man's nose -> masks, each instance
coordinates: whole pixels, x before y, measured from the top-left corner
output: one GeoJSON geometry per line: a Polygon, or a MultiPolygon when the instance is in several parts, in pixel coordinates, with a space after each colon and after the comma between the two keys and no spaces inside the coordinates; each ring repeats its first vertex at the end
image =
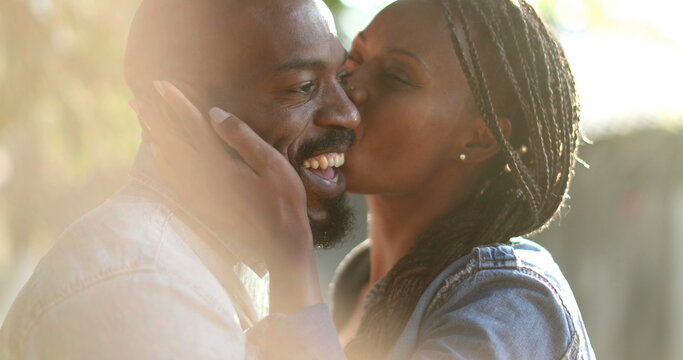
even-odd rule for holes
{"type": "Polygon", "coordinates": [[[330,127],[350,129],[354,129],[360,124],[360,115],[358,109],[348,97],[340,85],[335,87],[325,107],[321,108],[315,121],[317,126],[324,127],[330,127]]]}

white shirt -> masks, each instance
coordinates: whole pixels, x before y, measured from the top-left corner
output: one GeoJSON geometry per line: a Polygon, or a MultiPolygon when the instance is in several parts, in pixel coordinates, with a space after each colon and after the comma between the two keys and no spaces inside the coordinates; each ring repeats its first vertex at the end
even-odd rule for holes
{"type": "Polygon", "coordinates": [[[17,297],[0,330],[0,360],[35,359],[237,359],[278,358],[324,359],[328,353],[344,356],[337,342],[329,310],[326,305],[314,306],[292,316],[276,315],[259,321],[250,298],[234,269],[240,262],[231,250],[200,227],[186,225],[191,222],[166,205],[161,195],[144,183],[133,181],[104,203],[84,216],[68,228],[38,265],[33,275],[17,297]]]}
{"type": "Polygon", "coordinates": [[[225,359],[227,354],[236,359],[246,358],[248,350],[239,315],[244,314],[244,321],[249,319],[250,308],[239,309],[232,293],[240,292],[239,280],[232,270],[235,260],[229,257],[227,263],[211,262],[219,277],[215,276],[188,243],[202,244],[194,233],[165,206],[158,202],[139,196],[140,189],[129,185],[105,203],[82,218],[66,231],[40,263],[12,307],[0,332],[1,355],[9,359],[191,359],[225,359]]]}

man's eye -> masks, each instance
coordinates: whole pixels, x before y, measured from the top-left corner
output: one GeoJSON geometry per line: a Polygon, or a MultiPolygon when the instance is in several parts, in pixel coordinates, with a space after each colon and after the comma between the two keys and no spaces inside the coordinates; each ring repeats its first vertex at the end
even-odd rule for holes
{"type": "Polygon", "coordinates": [[[308,94],[312,93],[315,87],[315,83],[312,81],[308,81],[304,83],[303,83],[298,86],[291,89],[290,90],[291,92],[303,94],[309,95],[308,94]]]}

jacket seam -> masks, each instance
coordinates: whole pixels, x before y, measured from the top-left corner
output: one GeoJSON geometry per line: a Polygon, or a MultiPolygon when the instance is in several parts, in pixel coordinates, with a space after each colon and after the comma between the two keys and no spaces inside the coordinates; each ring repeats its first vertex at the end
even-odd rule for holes
{"type": "MultiPolygon", "coordinates": [[[[37,314],[31,321],[25,332],[20,338],[20,353],[23,358],[24,353],[24,349],[23,345],[26,339],[36,325],[42,318],[46,314],[53,308],[80,292],[98,284],[127,274],[147,272],[154,272],[157,268],[157,259],[161,248],[165,242],[163,237],[168,227],[168,222],[173,213],[167,213],[161,224],[162,229],[159,233],[158,243],[154,260],[152,265],[139,265],[132,268],[126,268],[109,271],[100,272],[87,278],[86,280],[76,285],[67,286],[64,290],[53,299],[40,308],[36,313],[37,314]]],[[[158,211],[163,206],[159,205],[155,211],[158,211]]]]}
{"type": "MultiPolygon", "coordinates": [[[[26,339],[35,328],[45,314],[49,313],[54,308],[70,299],[72,297],[86,290],[113,280],[129,275],[147,273],[157,273],[157,269],[147,268],[146,269],[140,268],[135,270],[119,272],[91,283],[83,287],[69,295],[51,304],[49,308],[47,308],[37,317],[33,320],[31,326],[21,338],[20,357],[23,357],[24,353],[24,344],[26,339]]],[[[193,294],[197,296],[214,311],[219,315],[224,315],[219,317],[225,325],[230,325],[225,319],[227,318],[226,313],[220,306],[215,306],[215,299],[205,294],[194,286],[191,285],[187,280],[169,273],[164,273],[163,275],[174,279],[189,289],[193,294]]]]}
{"type": "Polygon", "coordinates": [[[465,264],[464,268],[451,275],[450,275],[443,280],[444,284],[442,285],[434,296],[434,300],[430,302],[430,304],[425,313],[427,316],[437,309],[441,307],[448,297],[447,294],[453,290],[453,288],[464,282],[465,279],[475,273],[475,271],[481,269],[478,265],[477,258],[473,258],[465,264]]]}
{"type": "Polygon", "coordinates": [[[561,305],[566,319],[567,319],[570,327],[571,340],[561,359],[562,360],[567,359],[571,359],[572,355],[575,355],[580,341],[578,334],[577,325],[563,298],[557,288],[541,274],[528,265],[522,265],[519,270],[535,278],[540,281],[550,289],[555,297],[561,305]]]}
{"type": "MultiPolygon", "coordinates": [[[[169,224],[170,220],[173,215],[173,212],[167,209],[167,213],[161,226],[161,230],[159,233],[159,243],[157,246],[156,252],[153,261],[154,267],[157,267],[161,252],[167,241],[168,236],[164,236],[167,232],[169,228],[168,224],[169,224]]],[[[161,204],[157,210],[160,210],[165,207],[161,204]]]]}
{"type": "MultiPolygon", "coordinates": [[[[139,274],[145,273],[160,274],[154,269],[138,269],[131,271],[126,271],[115,274],[102,279],[82,288],[70,295],[53,304],[50,308],[45,310],[41,315],[41,317],[57,306],[63,303],[74,295],[88,289],[105,283],[109,281],[129,275],[138,273],[139,274]]],[[[162,273],[161,275],[170,277],[178,281],[192,291],[193,294],[197,296],[210,307],[214,311],[221,313],[216,308],[212,306],[211,302],[207,299],[206,295],[201,292],[197,291],[196,287],[192,286],[185,280],[170,273],[162,273]]],[[[36,318],[33,322],[31,327],[22,338],[21,343],[22,344],[21,351],[22,358],[24,350],[23,345],[27,337],[39,322],[40,318],[36,318]]],[[[230,323],[225,322],[223,318],[221,318],[222,322],[227,325],[230,323]]]]}
{"type": "Polygon", "coordinates": [[[66,293],[60,295],[53,300],[49,302],[39,310],[37,315],[32,319],[29,326],[25,332],[21,337],[20,343],[22,344],[21,350],[21,354],[23,358],[23,345],[27,337],[36,325],[42,318],[46,314],[55,307],[77,294],[92,287],[110,280],[130,274],[135,273],[153,272],[157,269],[151,265],[146,267],[137,267],[133,269],[127,269],[110,272],[101,273],[85,282],[76,288],[67,290],[66,293]]]}
{"type": "Polygon", "coordinates": [[[434,296],[434,299],[426,310],[423,319],[426,318],[437,309],[440,308],[448,297],[447,294],[453,291],[455,287],[461,284],[468,278],[472,276],[479,270],[489,270],[512,269],[519,271],[532,277],[547,287],[562,306],[563,314],[569,323],[570,331],[570,340],[568,345],[559,360],[564,360],[571,359],[577,352],[580,342],[575,322],[562,297],[556,287],[541,274],[526,265],[521,264],[516,267],[502,266],[490,266],[482,267],[477,260],[474,258],[465,265],[465,268],[444,279],[444,283],[434,296]]]}

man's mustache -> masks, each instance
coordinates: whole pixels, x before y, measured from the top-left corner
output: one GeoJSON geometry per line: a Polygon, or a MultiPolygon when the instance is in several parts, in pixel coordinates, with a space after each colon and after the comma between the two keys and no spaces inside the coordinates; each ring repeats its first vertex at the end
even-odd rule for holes
{"type": "Polygon", "coordinates": [[[320,154],[321,150],[328,150],[333,151],[342,148],[346,148],[352,145],[355,140],[355,134],[353,130],[345,129],[344,130],[338,129],[330,130],[323,136],[317,139],[311,140],[304,143],[297,152],[296,160],[296,164],[300,164],[305,160],[315,155],[320,154]]]}

